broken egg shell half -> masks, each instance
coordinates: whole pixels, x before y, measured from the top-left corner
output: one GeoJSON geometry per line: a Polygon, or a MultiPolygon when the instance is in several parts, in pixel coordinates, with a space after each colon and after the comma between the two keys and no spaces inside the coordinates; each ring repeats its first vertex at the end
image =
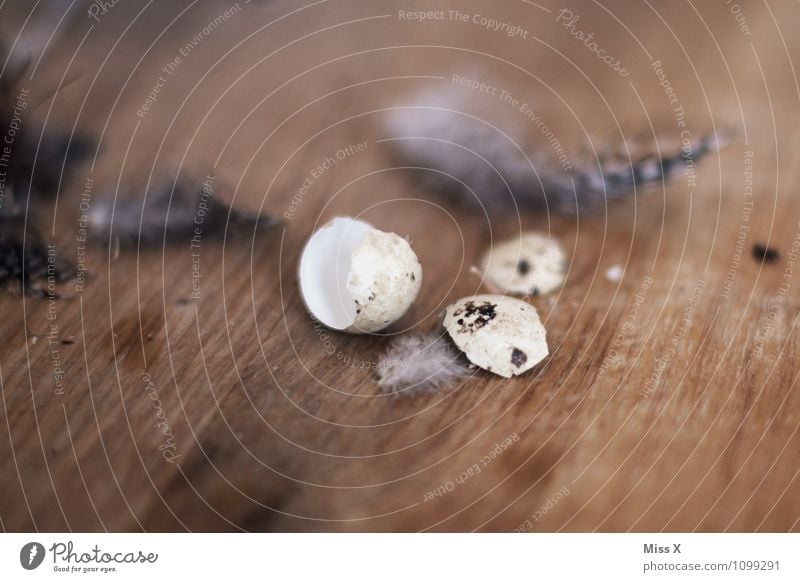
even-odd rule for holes
{"type": "Polygon", "coordinates": [[[567,263],[567,257],[561,246],[556,240],[535,232],[527,232],[517,237],[495,245],[484,254],[481,261],[481,271],[488,281],[505,292],[517,295],[544,295],[560,287],[564,282],[567,263]]]}
{"type": "Polygon", "coordinates": [[[542,361],[549,353],[546,338],[546,333],[536,310],[532,305],[517,299],[500,295],[478,295],[459,300],[446,309],[443,324],[446,332],[471,363],[483,369],[506,378],[524,373],[542,361]]]}
{"type": "Polygon", "coordinates": [[[346,217],[337,217],[316,231],[305,246],[300,260],[299,279],[301,294],[309,313],[324,325],[332,329],[353,333],[371,333],[386,328],[405,314],[417,296],[422,282],[422,269],[417,257],[407,240],[393,233],[381,232],[366,222],[346,217]]]}

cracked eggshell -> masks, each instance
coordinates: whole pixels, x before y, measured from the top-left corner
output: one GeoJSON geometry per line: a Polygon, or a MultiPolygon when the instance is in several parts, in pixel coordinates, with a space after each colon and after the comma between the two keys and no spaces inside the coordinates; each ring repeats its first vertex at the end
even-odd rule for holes
{"type": "Polygon", "coordinates": [[[488,281],[506,292],[518,295],[544,295],[560,287],[564,282],[567,263],[567,257],[561,246],[556,240],[535,232],[527,232],[518,237],[495,245],[484,254],[481,261],[481,270],[488,281]]]}
{"type": "Polygon", "coordinates": [[[393,233],[387,233],[376,229],[366,222],[346,217],[337,217],[313,234],[301,255],[299,275],[301,293],[308,311],[326,327],[351,333],[367,333],[379,331],[396,321],[406,313],[418,294],[422,280],[421,265],[407,240],[393,233]]]}
{"type": "Polygon", "coordinates": [[[549,353],[546,341],[546,333],[535,308],[531,305],[520,300],[500,295],[477,295],[460,300],[446,308],[443,325],[449,336],[471,363],[488,371],[507,378],[526,372],[543,360],[549,353]]]}

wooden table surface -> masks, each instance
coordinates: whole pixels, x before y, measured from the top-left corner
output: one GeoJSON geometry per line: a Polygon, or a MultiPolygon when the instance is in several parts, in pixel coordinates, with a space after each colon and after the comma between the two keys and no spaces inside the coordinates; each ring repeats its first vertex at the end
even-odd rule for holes
{"type": "MultiPolygon", "coordinates": [[[[139,251],[88,245],[86,286],[53,303],[32,297],[0,296],[0,523],[4,530],[510,531],[800,531],[800,345],[796,329],[800,307],[798,172],[800,93],[795,63],[800,41],[793,27],[800,14],[797,2],[580,2],[571,7],[581,28],[631,71],[622,78],[558,21],[561,5],[555,2],[453,3],[469,19],[420,22],[402,19],[399,11],[429,7],[424,2],[179,2],[156,7],[124,1],[94,20],[82,13],[61,25],[69,30],[49,46],[29,84],[34,96],[76,77],[29,121],[68,131],[76,127],[99,140],[97,155],[61,187],[57,203],[38,216],[64,256],[78,259],[81,197],[136,196],[180,176],[215,177],[215,195],[242,207],[283,215],[312,170],[343,147],[367,143],[313,180],[290,219],[274,232],[203,240],[196,262],[188,245],[139,251]],[[432,329],[447,303],[482,289],[470,269],[490,243],[529,228],[549,231],[570,253],[569,277],[560,292],[533,300],[547,327],[551,356],[530,373],[509,381],[480,371],[460,385],[416,396],[384,395],[373,370],[389,338],[328,333],[314,325],[301,304],[295,274],[301,246],[319,222],[340,214],[361,215],[382,229],[410,236],[424,269],[419,301],[391,332],[432,329]],[[727,127],[737,134],[731,146],[698,163],[694,184],[686,176],[649,194],[576,218],[532,211],[491,218],[438,196],[402,167],[389,143],[382,110],[407,103],[420,89],[448,86],[454,73],[492,83],[535,106],[573,157],[589,146],[635,137],[681,139],[675,107],[682,107],[692,136],[727,127]],[[476,15],[519,25],[527,38],[488,29],[476,15]],[[779,261],[761,264],[750,251],[759,242],[780,250],[779,261]],[[659,60],[679,102],[671,104],[653,64],[659,60]],[[142,109],[161,74],[163,83],[149,111],[142,109]],[[615,264],[625,268],[620,282],[604,275],[615,264]],[[193,297],[193,264],[201,275],[193,297]]],[[[515,128],[546,154],[549,146],[519,112],[488,95],[474,94],[471,107],[500,127],[515,128]]]]}

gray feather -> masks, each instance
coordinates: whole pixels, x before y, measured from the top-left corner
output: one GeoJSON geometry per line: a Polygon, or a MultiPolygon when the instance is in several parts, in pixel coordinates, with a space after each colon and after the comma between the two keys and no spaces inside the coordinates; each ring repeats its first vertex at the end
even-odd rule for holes
{"type": "Polygon", "coordinates": [[[655,151],[641,152],[635,144],[623,143],[614,151],[564,167],[560,164],[555,166],[542,155],[548,146],[544,145],[541,151],[528,151],[525,135],[505,133],[488,119],[470,115],[469,96],[463,89],[449,88],[423,92],[412,99],[410,105],[394,109],[386,118],[386,130],[397,151],[410,167],[417,167],[420,179],[440,191],[455,192],[463,199],[470,199],[483,205],[490,211],[512,210],[516,207],[546,206],[550,209],[572,214],[580,211],[601,209],[607,201],[623,198],[680,175],[688,165],[694,165],[701,157],[727,144],[726,135],[711,133],[682,148],[675,145],[664,151],[659,143],[655,151]]]}
{"type": "Polygon", "coordinates": [[[213,183],[205,182],[183,182],[162,184],[142,198],[116,199],[109,197],[97,202],[92,208],[90,216],[90,227],[94,237],[104,240],[118,240],[121,246],[159,246],[165,243],[187,243],[199,228],[201,237],[220,237],[227,231],[231,234],[252,235],[256,229],[269,229],[280,222],[271,216],[231,207],[217,199],[213,183]]]}

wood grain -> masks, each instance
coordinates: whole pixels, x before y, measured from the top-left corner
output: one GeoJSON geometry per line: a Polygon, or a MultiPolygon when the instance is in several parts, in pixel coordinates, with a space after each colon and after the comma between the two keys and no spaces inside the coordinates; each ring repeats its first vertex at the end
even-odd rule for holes
{"type": "MultiPolygon", "coordinates": [[[[513,38],[471,22],[404,22],[397,14],[416,3],[349,1],[313,5],[245,2],[187,53],[144,116],[137,115],[165,66],[228,7],[224,4],[176,2],[143,12],[140,3],[120,3],[97,23],[79,14],[45,55],[30,86],[41,93],[64,76],[81,75],[34,118],[51,129],[79,127],[101,140],[97,157],[61,189],[57,204],[40,217],[66,256],[76,257],[80,197],[89,176],[92,198],[134,195],[178,175],[216,176],[218,197],[282,216],[311,170],[342,147],[367,141],[367,150],[340,161],[314,181],[284,228],[252,238],[249,232],[200,243],[200,298],[192,299],[192,254],[187,245],[139,252],[92,246],[86,260],[92,275],[84,290],[54,304],[29,297],[0,297],[2,401],[0,444],[0,516],[4,530],[508,531],[800,531],[800,346],[797,339],[800,277],[792,260],[800,225],[797,203],[798,85],[794,63],[800,41],[790,28],[800,9],[791,2],[740,2],[750,33],[745,35],[726,3],[578,3],[579,25],[632,71],[622,79],[556,21],[557,2],[458,3],[458,10],[521,25],[529,39],[513,38]],[[409,235],[424,267],[424,288],[410,314],[389,332],[432,328],[447,303],[481,288],[469,269],[490,243],[525,228],[550,229],[572,256],[568,279],[560,293],[533,300],[547,326],[551,356],[529,375],[508,381],[479,372],[462,385],[424,396],[387,396],[377,388],[373,368],[388,338],[347,336],[316,329],[298,297],[295,272],[301,246],[318,223],[338,214],[361,214],[381,229],[409,235]],[[695,188],[685,180],[579,219],[538,212],[488,218],[424,189],[395,156],[381,122],[381,109],[401,105],[420,88],[447,84],[452,73],[488,80],[536,106],[569,152],[634,136],[681,138],[673,109],[651,65],[659,60],[683,107],[692,136],[723,126],[737,132],[733,145],[698,164],[695,188]],[[756,241],[781,250],[779,262],[763,265],[750,255],[756,241]],[[753,196],[745,196],[745,157],[752,151],[753,196]],[[609,281],[603,273],[614,264],[626,267],[621,282],[609,281]],[[54,384],[54,356],[64,371],[63,395],[54,384]],[[496,455],[492,449],[511,435],[513,444],[496,455]]],[[[501,127],[523,129],[533,148],[548,148],[519,112],[487,96],[475,98],[475,110],[501,127]]]]}

